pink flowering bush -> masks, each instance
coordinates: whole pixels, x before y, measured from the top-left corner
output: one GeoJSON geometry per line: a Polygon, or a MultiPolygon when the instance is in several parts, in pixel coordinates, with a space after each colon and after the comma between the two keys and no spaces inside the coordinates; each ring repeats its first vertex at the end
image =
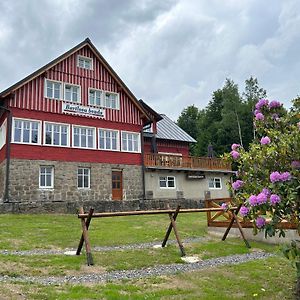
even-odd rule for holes
{"type": "MultiPolygon", "coordinates": [[[[277,101],[269,101],[266,99],[260,99],[255,106],[254,119],[254,124],[256,132],[256,139],[250,144],[248,152],[241,147],[234,147],[230,154],[225,154],[225,158],[233,163],[237,169],[232,183],[229,187],[233,195],[235,205],[241,204],[240,214],[245,220],[252,221],[255,235],[258,231],[265,231],[265,237],[269,236],[273,236],[277,233],[281,236],[285,236],[284,230],[279,228],[280,221],[285,220],[297,224],[299,233],[300,233],[300,127],[300,103],[299,99],[295,100],[292,108],[288,113],[283,107],[281,103],[277,101]],[[238,152],[238,155],[233,155],[233,151],[238,152]],[[237,184],[240,182],[244,184],[237,184]]],[[[294,242],[285,248],[284,253],[288,258],[292,257],[295,262],[297,270],[299,289],[300,296],[300,243],[296,248],[297,243],[294,242]]]]}

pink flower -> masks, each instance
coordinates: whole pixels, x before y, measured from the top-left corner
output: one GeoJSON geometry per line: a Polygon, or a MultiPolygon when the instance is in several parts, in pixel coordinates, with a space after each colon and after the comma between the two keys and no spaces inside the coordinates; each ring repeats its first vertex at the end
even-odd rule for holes
{"type": "Polygon", "coordinates": [[[238,144],[234,143],[233,145],[232,143],[231,149],[234,150],[235,150],[240,147],[240,144],[238,144]]]}
{"type": "Polygon", "coordinates": [[[227,210],[228,208],[228,204],[226,203],[222,203],[221,207],[223,210],[227,210]]]}
{"type": "Polygon", "coordinates": [[[273,172],[270,174],[270,180],[272,183],[276,182],[281,181],[281,174],[277,171],[273,172]]]}
{"type": "Polygon", "coordinates": [[[265,188],[262,190],[262,194],[263,192],[268,198],[271,194],[271,193],[269,189],[265,188]]]}
{"type": "Polygon", "coordinates": [[[234,150],[230,152],[230,153],[234,160],[238,159],[240,155],[239,152],[238,152],[234,150]]]}
{"type": "Polygon", "coordinates": [[[262,120],[264,120],[264,115],[262,113],[258,113],[255,115],[255,119],[259,121],[262,120]]]}
{"type": "Polygon", "coordinates": [[[269,137],[267,136],[261,138],[260,143],[263,145],[270,144],[271,141],[269,137]]]}
{"type": "Polygon", "coordinates": [[[238,180],[232,183],[232,187],[234,190],[238,190],[239,189],[243,186],[244,182],[242,180],[238,180]]]}
{"type": "Polygon", "coordinates": [[[258,204],[257,199],[257,197],[255,195],[251,195],[248,199],[250,205],[252,206],[256,206],[258,204]]]}
{"type": "Polygon", "coordinates": [[[270,202],[272,206],[273,204],[273,206],[280,202],[281,200],[279,195],[273,194],[270,196],[270,202]]]}
{"type": "Polygon", "coordinates": [[[267,201],[267,195],[265,193],[261,192],[261,193],[257,195],[256,200],[257,198],[257,204],[265,204],[267,201]]]}
{"type": "Polygon", "coordinates": [[[291,166],[293,169],[300,169],[300,161],[294,160],[296,161],[292,161],[291,166]]]}
{"type": "Polygon", "coordinates": [[[262,217],[258,217],[256,220],[256,225],[258,229],[259,227],[259,229],[263,227],[266,223],[265,219],[262,217]]]}
{"type": "Polygon", "coordinates": [[[272,108],[276,108],[282,106],[282,104],[278,101],[274,100],[269,103],[269,105],[270,110],[272,108]]]}
{"type": "Polygon", "coordinates": [[[246,206],[242,206],[240,209],[240,213],[242,217],[244,217],[248,215],[249,214],[249,210],[246,206]]]}
{"type": "Polygon", "coordinates": [[[259,110],[264,106],[268,106],[269,101],[266,99],[261,99],[256,103],[255,107],[258,111],[259,110]]]}
{"type": "Polygon", "coordinates": [[[284,181],[282,182],[287,181],[289,181],[291,178],[291,174],[289,172],[285,172],[281,174],[281,181],[284,181]]]}

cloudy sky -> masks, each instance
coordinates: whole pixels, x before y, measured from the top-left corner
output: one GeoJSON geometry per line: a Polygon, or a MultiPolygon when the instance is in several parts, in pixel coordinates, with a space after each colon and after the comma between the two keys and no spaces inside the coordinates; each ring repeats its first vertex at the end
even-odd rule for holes
{"type": "Polygon", "coordinates": [[[258,78],[261,86],[266,89],[269,97],[284,102],[288,108],[291,100],[300,94],[300,0],[294,0],[173,0],[0,0],[0,91],[5,89],[88,37],[94,44],[136,96],[142,99],[159,112],[168,114],[173,120],[177,119],[183,108],[193,104],[201,108],[205,107],[211,98],[212,91],[222,87],[227,76],[238,83],[242,92],[244,88],[244,81],[252,75],[258,78]]]}

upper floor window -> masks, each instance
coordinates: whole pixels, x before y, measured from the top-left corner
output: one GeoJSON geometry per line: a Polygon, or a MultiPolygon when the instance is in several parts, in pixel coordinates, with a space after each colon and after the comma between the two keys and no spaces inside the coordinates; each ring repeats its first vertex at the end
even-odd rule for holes
{"type": "Polygon", "coordinates": [[[92,70],[93,68],[93,62],[92,58],[82,56],[78,55],[77,58],[77,66],[81,68],[86,68],[84,69],[92,70]]]}
{"type": "Polygon", "coordinates": [[[60,99],[62,98],[61,91],[62,87],[62,83],[57,81],[46,80],[45,83],[46,86],[45,91],[45,97],[50,98],[56,99],[60,99]]]}
{"type": "Polygon", "coordinates": [[[99,129],[99,149],[108,150],[119,150],[119,132],[115,130],[113,130],[99,129]]]}
{"type": "Polygon", "coordinates": [[[38,121],[24,120],[18,119],[14,119],[13,128],[13,142],[18,143],[36,144],[40,144],[40,122],[38,121]]]}
{"type": "Polygon", "coordinates": [[[115,109],[119,109],[119,94],[117,93],[109,92],[105,92],[104,107],[109,108],[115,109]]]}
{"type": "Polygon", "coordinates": [[[80,102],[80,86],[76,85],[69,84],[65,84],[64,87],[64,100],[65,100],[73,102],[80,102]]]}
{"type": "Polygon", "coordinates": [[[210,189],[222,189],[222,187],[221,178],[217,177],[213,177],[215,178],[209,178],[209,184],[208,184],[210,189]]]}
{"type": "Polygon", "coordinates": [[[61,146],[69,146],[69,125],[51,123],[45,122],[44,130],[45,134],[44,138],[44,142],[46,145],[61,146]]]}
{"type": "Polygon", "coordinates": [[[73,145],[74,147],[85,148],[89,148],[94,149],[95,147],[95,128],[87,127],[85,127],[73,126],[73,145]]]}
{"type": "Polygon", "coordinates": [[[123,151],[132,152],[140,152],[140,136],[138,133],[126,132],[123,131],[122,134],[122,149],[123,151]]]}
{"type": "Polygon", "coordinates": [[[101,90],[93,89],[89,89],[89,103],[90,105],[94,105],[101,106],[102,104],[102,98],[103,92],[101,90]]]}

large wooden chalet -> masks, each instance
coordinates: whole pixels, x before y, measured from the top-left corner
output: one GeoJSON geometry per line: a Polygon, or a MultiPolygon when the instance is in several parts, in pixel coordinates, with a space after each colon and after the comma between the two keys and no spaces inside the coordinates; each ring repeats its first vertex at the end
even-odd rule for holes
{"type": "Polygon", "coordinates": [[[1,211],[19,211],[28,208],[38,211],[44,210],[63,211],[72,210],[80,204],[85,203],[97,207],[97,203],[107,203],[101,209],[110,210],[117,207],[114,203],[123,203],[117,208],[126,209],[125,203],[132,201],[134,208],[139,209],[139,203],[157,200],[192,199],[196,201],[203,199],[205,191],[211,191],[212,196],[228,196],[224,181],[229,180],[230,166],[218,159],[190,157],[188,153],[189,143],[196,142],[166,116],[158,114],[145,103],[137,99],[90,41],[87,39],[27,77],[0,93],[0,199],[1,211]]]}

